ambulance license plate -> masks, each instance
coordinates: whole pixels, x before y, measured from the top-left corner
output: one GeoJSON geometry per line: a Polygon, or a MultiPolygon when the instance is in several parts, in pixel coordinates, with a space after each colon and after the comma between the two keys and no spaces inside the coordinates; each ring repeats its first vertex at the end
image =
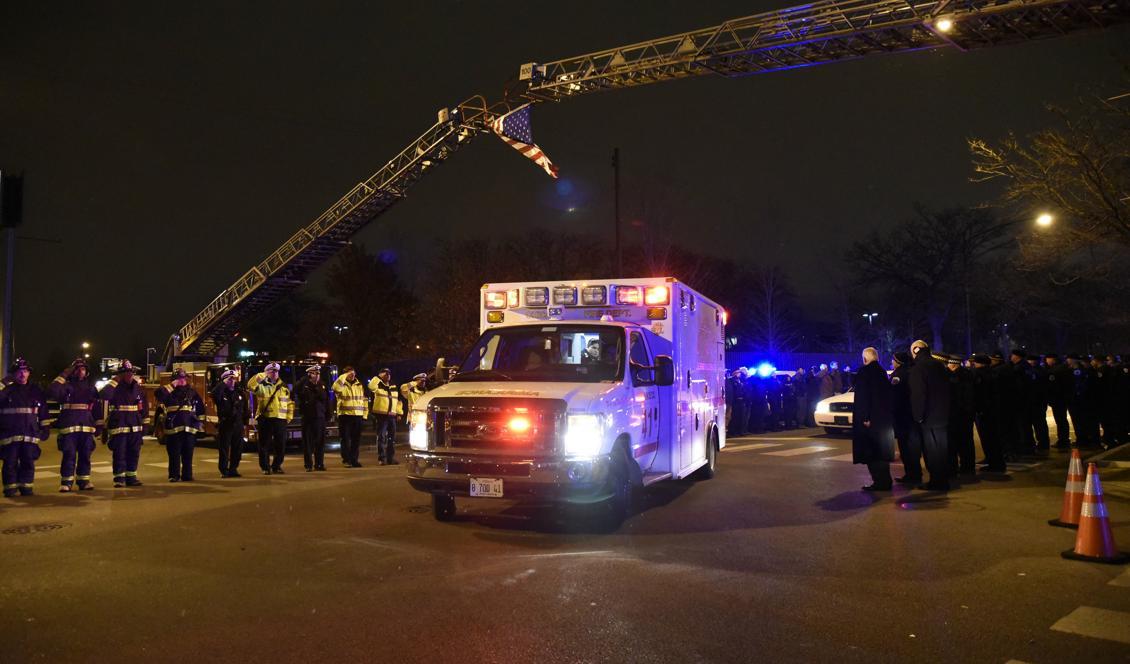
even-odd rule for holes
{"type": "Polygon", "coordinates": [[[470,480],[470,496],[475,497],[482,497],[499,498],[503,497],[503,482],[501,478],[474,478],[473,476],[470,480]]]}

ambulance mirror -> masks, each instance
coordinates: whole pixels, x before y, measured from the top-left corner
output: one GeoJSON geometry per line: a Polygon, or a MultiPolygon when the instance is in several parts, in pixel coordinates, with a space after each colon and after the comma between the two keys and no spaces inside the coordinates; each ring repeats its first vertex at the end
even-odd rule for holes
{"type": "Polygon", "coordinates": [[[664,387],[673,385],[674,381],[674,367],[672,358],[667,355],[658,355],[654,358],[655,382],[657,386],[664,387]]]}

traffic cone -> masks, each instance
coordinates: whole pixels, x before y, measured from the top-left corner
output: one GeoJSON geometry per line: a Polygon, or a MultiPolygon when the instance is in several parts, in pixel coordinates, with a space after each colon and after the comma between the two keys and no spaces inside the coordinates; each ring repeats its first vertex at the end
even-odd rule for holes
{"type": "Polygon", "coordinates": [[[1074,529],[1079,527],[1080,512],[1083,501],[1085,476],[1083,472],[1080,454],[1078,450],[1072,450],[1064,494],[1062,511],[1059,517],[1048,521],[1050,525],[1074,529]]]}
{"type": "Polygon", "coordinates": [[[1084,497],[1080,513],[1080,521],[1074,549],[1063,552],[1062,556],[1069,559],[1114,564],[1124,564],[1130,561],[1130,554],[1119,552],[1114,541],[1096,464],[1091,462],[1088,467],[1084,497]]]}

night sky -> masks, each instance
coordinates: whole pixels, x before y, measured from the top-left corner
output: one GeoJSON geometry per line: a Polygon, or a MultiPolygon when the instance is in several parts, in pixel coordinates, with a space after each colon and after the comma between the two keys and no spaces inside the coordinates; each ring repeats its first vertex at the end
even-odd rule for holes
{"type": "MultiPolygon", "coordinates": [[[[0,2],[0,168],[26,172],[24,236],[60,240],[61,244],[25,241],[18,246],[15,318],[17,352],[41,363],[54,346],[76,354],[83,339],[93,342],[95,356],[114,356],[145,345],[163,348],[168,336],[258,260],[378,168],[434,122],[436,110],[479,93],[495,100],[523,62],[552,60],[719,23],[726,19],[787,6],[784,2],[515,3],[483,2],[392,3],[320,2],[284,9],[291,3],[33,2],[0,2]]],[[[611,148],[621,148],[623,209],[663,210],[644,222],[696,250],[739,259],[785,265],[811,317],[825,314],[835,298],[837,276],[824,266],[855,238],[907,216],[916,200],[933,207],[978,202],[995,196],[993,186],[971,184],[966,137],[999,138],[1011,129],[1024,134],[1049,122],[1043,103],[1066,103],[1083,93],[1122,91],[1121,63],[1130,60],[1128,33],[1126,28],[985,51],[900,54],[740,79],[704,78],[600,94],[534,109],[534,137],[563,173],[558,183],[493,137],[482,136],[414,188],[406,199],[356,237],[371,249],[396,251],[406,279],[420,280],[434,238],[535,228],[605,233],[611,242],[611,148]]]]}

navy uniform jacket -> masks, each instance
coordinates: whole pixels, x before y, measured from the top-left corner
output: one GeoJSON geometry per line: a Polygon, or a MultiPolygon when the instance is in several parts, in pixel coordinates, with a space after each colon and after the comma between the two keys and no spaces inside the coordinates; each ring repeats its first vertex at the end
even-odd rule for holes
{"type": "Polygon", "coordinates": [[[47,388],[48,398],[59,403],[60,409],[58,420],[54,423],[60,435],[79,433],[99,434],[105,423],[103,404],[94,385],[88,380],[79,380],[74,376],[68,378],[61,374],[47,388]]]}
{"type": "Polygon", "coordinates": [[[192,388],[186,385],[178,387],[168,384],[156,390],[156,399],[163,405],[166,416],[164,431],[166,435],[181,433],[197,434],[203,431],[200,418],[204,413],[204,404],[198,393],[192,388]]]}
{"type": "Polygon", "coordinates": [[[49,436],[49,431],[44,423],[49,421],[45,395],[39,386],[31,383],[21,385],[7,380],[0,382],[0,448],[13,443],[25,442],[37,444],[49,436]]]}
{"type": "Polygon", "coordinates": [[[107,428],[106,433],[111,436],[134,433],[142,433],[145,425],[149,423],[148,407],[146,397],[136,377],[128,383],[120,383],[115,379],[106,384],[99,393],[100,398],[107,402],[107,428]]]}

